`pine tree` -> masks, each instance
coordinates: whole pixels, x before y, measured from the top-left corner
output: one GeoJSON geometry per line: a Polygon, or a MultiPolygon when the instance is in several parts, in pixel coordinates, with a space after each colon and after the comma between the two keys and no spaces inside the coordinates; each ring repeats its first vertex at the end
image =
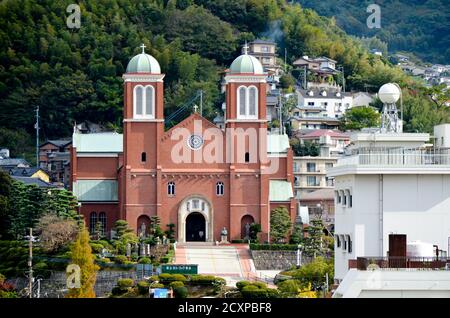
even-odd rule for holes
{"type": "Polygon", "coordinates": [[[96,273],[99,268],[94,261],[94,257],[89,241],[89,233],[85,226],[83,226],[78,235],[77,239],[71,248],[71,256],[72,264],[77,264],[80,268],[80,281],[81,285],[80,288],[71,288],[66,296],[68,298],[95,298],[95,293],[94,288],[96,280],[96,273]]]}

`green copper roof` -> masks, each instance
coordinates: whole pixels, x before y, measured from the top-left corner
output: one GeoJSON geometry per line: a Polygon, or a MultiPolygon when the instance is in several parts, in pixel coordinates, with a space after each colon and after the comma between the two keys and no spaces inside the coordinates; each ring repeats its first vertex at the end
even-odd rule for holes
{"type": "Polygon", "coordinates": [[[153,56],[143,53],[142,53],[133,57],[128,64],[126,71],[126,73],[144,73],[161,74],[161,71],[160,66],[158,62],[153,56]]]}
{"type": "Polygon", "coordinates": [[[232,63],[230,67],[230,73],[238,74],[247,73],[260,75],[264,74],[264,71],[262,66],[258,59],[252,56],[247,54],[243,54],[235,59],[232,63]]]}
{"type": "Polygon", "coordinates": [[[269,193],[269,200],[272,202],[282,202],[289,201],[293,197],[293,193],[292,184],[289,182],[281,180],[270,180],[269,193]]]}
{"type": "Polygon", "coordinates": [[[123,152],[123,135],[115,133],[106,133],[84,134],[74,133],[73,138],[73,146],[77,151],[79,153],[84,153],[88,152],[93,153],[118,153],[123,152]]]}
{"type": "Polygon", "coordinates": [[[286,153],[289,148],[290,148],[289,139],[287,135],[285,134],[281,135],[275,134],[271,134],[267,135],[267,152],[270,153],[286,153]]]}

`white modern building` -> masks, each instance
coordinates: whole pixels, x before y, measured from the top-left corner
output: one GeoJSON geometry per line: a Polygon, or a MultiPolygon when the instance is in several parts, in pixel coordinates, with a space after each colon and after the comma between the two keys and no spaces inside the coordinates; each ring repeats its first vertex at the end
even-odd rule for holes
{"type": "Polygon", "coordinates": [[[291,122],[293,129],[333,129],[337,128],[339,124],[339,120],[347,110],[353,106],[353,98],[352,94],[343,92],[338,88],[331,88],[327,86],[322,87],[314,87],[307,90],[301,89],[297,89],[298,99],[298,105],[292,112],[291,122]]]}
{"type": "MultiPolygon", "coordinates": [[[[404,133],[395,104],[399,99],[399,93],[389,96],[396,89],[389,83],[390,87],[381,89],[386,95],[381,98],[385,104],[382,128],[374,131],[354,133],[350,138],[350,145],[347,149],[347,155],[339,159],[335,166],[329,170],[327,176],[335,179],[335,279],[340,285],[334,297],[381,297],[415,297],[423,294],[415,292],[433,288],[419,282],[424,279],[432,281],[449,281],[450,271],[444,271],[450,264],[448,256],[450,249],[450,153],[449,149],[430,144],[430,134],[404,133]],[[375,265],[374,274],[378,275],[374,282],[378,285],[371,289],[379,291],[372,293],[361,289],[361,283],[370,276],[370,271],[366,270],[375,265]],[[445,274],[418,274],[422,268],[443,270],[445,274]],[[393,272],[386,274],[384,269],[393,272]],[[441,275],[447,278],[441,280],[441,275]],[[412,272],[404,275],[405,271],[412,272]]],[[[449,296],[450,287],[443,282],[440,286],[434,286],[437,291],[427,296],[444,295],[449,296]]],[[[450,136],[443,133],[444,140],[450,136]]]]}

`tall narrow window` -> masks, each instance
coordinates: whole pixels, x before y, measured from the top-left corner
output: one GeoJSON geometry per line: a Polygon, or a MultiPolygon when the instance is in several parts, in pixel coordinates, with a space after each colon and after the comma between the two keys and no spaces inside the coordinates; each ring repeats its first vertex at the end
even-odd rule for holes
{"type": "Polygon", "coordinates": [[[254,87],[250,87],[249,92],[249,108],[248,115],[251,116],[255,116],[256,114],[257,95],[257,93],[256,95],[257,89],[254,87]]]}
{"type": "Polygon", "coordinates": [[[169,182],[168,185],[168,195],[173,196],[175,195],[175,183],[173,182],[169,182]]]}
{"type": "Polygon", "coordinates": [[[249,163],[250,161],[250,154],[251,153],[247,152],[245,154],[245,163],[249,163]]]}
{"type": "Polygon", "coordinates": [[[154,115],[154,104],[153,87],[151,86],[147,86],[145,90],[145,101],[146,99],[145,108],[145,116],[148,117],[153,117],[154,115]]]}
{"type": "Polygon", "coordinates": [[[146,152],[142,152],[141,156],[141,160],[142,162],[146,162],[146,152]]]}
{"type": "Polygon", "coordinates": [[[219,197],[220,196],[224,195],[224,183],[222,182],[217,182],[216,187],[216,193],[219,197]]]}
{"type": "Polygon", "coordinates": [[[97,213],[95,212],[91,212],[90,215],[89,230],[90,234],[94,234],[95,232],[96,225],[97,221],[97,213]]]}
{"type": "Polygon", "coordinates": [[[143,114],[143,87],[141,86],[137,86],[135,89],[135,116],[142,116],[143,114]]]}
{"type": "Polygon", "coordinates": [[[107,219],[106,218],[106,213],[104,212],[100,212],[98,218],[98,222],[100,222],[101,228],[101,235],[104,236],[105,236],[106,230],[107,219]]]}
{"type": "Polygon", "coordinates": [[[246,115],[246,89],[245,87],[241,87],[239,90],[239,115],[244,116],[246,115]]]}

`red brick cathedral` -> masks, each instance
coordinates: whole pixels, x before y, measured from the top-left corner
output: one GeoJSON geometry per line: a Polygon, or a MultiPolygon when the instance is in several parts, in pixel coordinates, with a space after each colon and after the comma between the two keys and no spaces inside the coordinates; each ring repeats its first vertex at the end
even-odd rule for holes
{"type": "Polygon", "coordinates": [[[145,53],[142,47],[142,53],[132,58],[124,75],[124,109],[123,134],[111,133],[85,133],[75,130],[71,155],[71,186],[81,204],[80,209],[91,231],[95,230],[98,221],[107,234],[115,221],[121,219],[127,220],[138,235],[146,234],[149,228],[151,216],[159,215],[164,231],[169,223],[174,223],[177,242],[202,241],[211,242],[220,241],[222,229],[227,229],[229,240],[244,239],[248,234],[248,224],[259,223],[262,229],[261,241],[269,240],[270,210],[282,205],[287,208],[293,221],[296,215],[296,202],[293,197],[292,153],[287,135],[269,133],[267,129],[266,107],[267,77],[260,62],[246,53],[235,59],[225,77],[226,107],[222,129],[205,119],[194,109],[190,116],[168,131],[164,130],[164,76],[156,59],[145,53]]]}

